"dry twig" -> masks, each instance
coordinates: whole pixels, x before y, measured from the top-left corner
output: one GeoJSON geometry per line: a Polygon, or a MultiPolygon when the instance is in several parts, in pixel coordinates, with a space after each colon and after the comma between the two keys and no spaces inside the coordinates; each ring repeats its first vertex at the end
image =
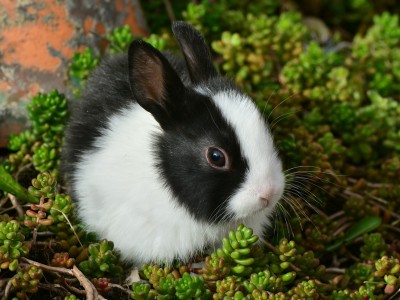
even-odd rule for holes
{"type": "Polygon", "coordinates": [[[72,269],[63,268],[59,267],[54,267],[50,266],[25,258],[20,258],[24,262],[37,267],[45,271],[54,272],[62,274],[71,276],[77,278],[78,280],[85,290],[86,294],[86,299],[89,300],[102,299],[106,299],[99,294],[89,279],[87,279],[81,271],[74,265],[72,269]]]}

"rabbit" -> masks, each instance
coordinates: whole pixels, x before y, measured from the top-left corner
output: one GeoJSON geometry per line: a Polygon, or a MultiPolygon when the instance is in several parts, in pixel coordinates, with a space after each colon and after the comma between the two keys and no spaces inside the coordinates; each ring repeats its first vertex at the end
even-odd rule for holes
{"type": "Polygon", "coordinates": [[[72,196],[78,207],[78,216],[89,231],[96,232],[99,237],[113,241],[122,259],[136,263],[186,261],[208,249],[215,249],[228,233],[242,223],[252,228],[255,234],[262,235],[284,190],[285,182],[282,165],[267,123],[252,100],[230,80],[220,76],[213,64],[210,51],[201,34],[192,26],[182,21],[177,21],[171,27],[184,57],[162,53],[142,40],[136,40],[131,43],[127,54],[107,58],[90,74],[81,98],[75,103],[66,132],[62,156],[63,171],[72,196]]]}

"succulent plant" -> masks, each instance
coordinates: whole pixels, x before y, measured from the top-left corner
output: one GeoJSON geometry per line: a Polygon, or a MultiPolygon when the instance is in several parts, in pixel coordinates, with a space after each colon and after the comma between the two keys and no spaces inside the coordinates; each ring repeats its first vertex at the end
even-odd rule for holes
{"type": "Polygon", "coordinates": [[[27,255],[30,249],[30,245],[25,241],[25,236],[21,232],[21,227],[18,221],[14,220],[8,221],[0,221],[0,269],[8,269],[11,271],[16,271],[19,263],[19,258],[27,255]]]}
{"type": "Polygon", "coordinates": [[[27,107],[29,113],[28,117],[32,123],[32,127],[33,133],[38,134],[42,134],[46,132],[50,132],[55,135],[60,134],[63,132],[65,124],[68,118],[69,113],[67,108],[68,104],[66,98],[56,90],[54,90],[47,94],[39,93],[33,97],[31,101],[27,107]]]}
{"type": "Polygon", "coordinates": [[[241,285],[237,283],[237,279],[233,276],[228,276],[220,280],[219,279],[216,283],[216,291],[213,297],[214,300],[227,299],[232,299],[236,293],[237,292],[241,289],[241,285]]]}
{"type": "Polygon", "coordinates": [[[252,250],[252,246],[258,241],[258,236],[254,235],[252,229],[248,228],[242,224],[238,226],[237,231],[229,231],[229,238],[224,238],[222,244],[222,248],[217,249],[216,253],[219,258],[223,258],[230,266],[230,273],[238,275],[247,275],[251,273],[253,269],[252,266],[255,262],[255,258],[251,254],[252,250]]]}
{"type": "Polygon", "coordinates": [[[126,53],[130,44],[133,40],[134,39],[130,26],[126,24],[122,27],[116,28],[106,36],[109,43],[109,53],[112,54],[122,53],[126,53]]]}
{"type": "Polygon", "coordinates": [[[58,167],[59,161],[58,159],[60,150],[57,146],[55,147],[50,144],[46,143],[44,143],[37,147],[34,151],[34,153],[32,157],[32,162],[36,170],[40,172],[44,172],[52,170],[58,167]]]}
{"type": "Polygon", "coordinates": [[[91,71],[97,66],[100,61],[100,56],[95,55],[94,51],[89,48],[85,48],[82,53],[75,53],[69,63],[68,68],[68,74],[71,80],[80,88],[88,77],[91,71]]]}
{"type": "Polygon", "coordinates": [[[203,273],[202,275],[206,282],[214,286],[217,281],[222,279],[226,277],[230,272],[230,268],[229,264],[226,264],[224,257],[220,257],[215,253],[214,252],[211,256],[207,256],[205,259],[205,266],[203,269],[203,273]]]}
{"type": "Polygon", "coordinates": [[[91,280],[93,281],[92,282],[95,287],[98,291],[103,293],[107,293],[111,290],[110,283],[110,279],[108,278],[95,278],[91,280]]]}
{"type": "Polygon", "coordinates": [[[54,220],[47,218],[47,212],[52,206],[54,201],[50,200],[45,202],[45,198],[43,196],[40,200],[39,204],[31,204],[29,209],[26,212],[25,220],[24,221],[24,225],[31,228],[38,228],[40,224],[41,225],[46,226],[53,224],[54,220]]]}
{"type": "Polygon", "coordinates": [[[6,166],[11,171],[15,171],[22,165],[31,162],[38,172],[43,172],[48,171],[57,174],[57,168],[59,164],[59,158],[61,151],[61,144],[63,132],[69,115],[67,99],[55,89],[47,94],[39,93],[35,95],[27,106],[28,112],[28,117],[31,122],[31,128],[17,135],[11,135],[9,149],[15,152],[9,156],[6,166]]]}
{"type": "Polygon", "coordinates": [[[177,282],[175,287],[176,291],[176,299],[194,299],[198,300],[203,299],[211,299],[211,294],[209,290],[205,288],[204,283],[202,277],[192,277],[189,273],[185,273],[177,282]]]}
{"type": "Polygon", "coordinates": [[[247,292],[251,293],[255,290],[262,291],[264,290],[274,292],[278,292],[282,290],[283,284],[282,280],[284,277],[286,282],[295,278],[289,272],[287,276],[282,277],[274,275],[268,270],[264,270],[266,271],[251,274],[249,281],[244,281],[243,284],[247,292]]]}
{"type": "Polygon", "coordinates": [[[388,246],[380,233],[372,233],[364,236],[364,245],[360,248],[361,254],[360,253],[360,258],[364,260],[369,260],[374,261],[388,254],[389,248],[389,244],[388,246]]]}
{"type": "Polygon", "coordinates": [[[156,299],[157,293],[153,290],[151,290],[151,288],[150,284],[142,283],[135,283],[131,285],[132,292],[130,297],[135,300],[149,300],[156,299]]]}
{"type": "Polygon", "coordinates": [[[310,280],[306,281],[303,281],[299,283],[287,293],[287,294],[292,297],[290,298],[294,300],[299,299],[319,299],[319,296],[317,290],[317,284],[315,280],[310,280]]]}
{"type": "Polygon", "coordinates": [[[50,263],[51,266],[58,267],[71,268],[75,263],[75,259],[71,258],[67,252],[57,252],[59,253],[55,253],[50,263]]]}
{"type": "Polygon", "coordinates": [[[43,276],[42,270],[34,266],[27,266],[18,271],[16,276],[14,276],[11,282],[14,287],[18,290],[17,294],[19,299],[26,299],[26,293],[33,294],[38,291],[38,285],[40,280],[43,276]]]}
{"type": "Polygon", "coordinates": [[[47,172],[43,172],[43,173],[38,174],[36,178],[32,179],[32,184],[28,189],[29,193],[37,198],[44,197],[48,199],[54,199],[56,194],[56,188],[57,182],[54,177],[47,172]]]}
{"type": "Polygon", "coordinates": [[[86,274],[91,277],[96,278],[104,277],[109,274],[112,276],[118,276],[122,273],[123,269],[118,263],[118,257],[114,250],[114,246],[113,243],[103,239],[100,243],[94,244],[90,244],[88,249],[89,255],[88,260],[84,260],[79,264],[79,268],[86,274]]]}
{"type": "Polygon", "coordinates": [[[23,148],[23,147],[27,147],[29,148],[36,140],[36,138],[34,134],[30,130],[26,130],[17,135],[13,134],[10,135],[9,139],[8,148],[12,151],[17,151],[23,148]]]}

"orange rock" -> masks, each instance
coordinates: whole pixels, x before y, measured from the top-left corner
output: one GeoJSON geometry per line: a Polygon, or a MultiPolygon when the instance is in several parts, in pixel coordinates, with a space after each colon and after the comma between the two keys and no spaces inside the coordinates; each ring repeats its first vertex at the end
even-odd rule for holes
{"type": "Polygon", "coordinates": [[[5,147],[10,132],[20,131],[24,126],[25,105],[36,92],[48,92],[55,88],[69,96],[69,92],[64,83],[66,78],[67,64],[73,53],[80,51],[87,46],[94,48],[100,47],[104,34],[111,31],[114,27],[130,24],[135,35],[143,35],[147,33],[143,17],[138,0],[92,1],[65,1],[43,0],[18,1],[12,0],[0,0],[0,54],[0,126],[0,147],[5,147]],[[22,122],[22,126],[17,126],[14,122],[22,122]],[[12,120],[12,124],[7,124],[8,120],[12,120]]]}

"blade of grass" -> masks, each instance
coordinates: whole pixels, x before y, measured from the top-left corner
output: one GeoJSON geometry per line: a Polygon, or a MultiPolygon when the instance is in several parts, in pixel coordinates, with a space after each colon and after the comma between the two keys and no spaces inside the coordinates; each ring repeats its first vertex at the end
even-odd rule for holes
{"type": "Polygon", "coordinates": [[[37,203],[39,202],[38,198],[34,197],[34,196],[29,194],[26,189],[21,186],[4,168],[3,166],[0,166],[0,190],[2,190],[6,192],[14,195],[20,200],[24,202],[30,202],[37,203]]]}

